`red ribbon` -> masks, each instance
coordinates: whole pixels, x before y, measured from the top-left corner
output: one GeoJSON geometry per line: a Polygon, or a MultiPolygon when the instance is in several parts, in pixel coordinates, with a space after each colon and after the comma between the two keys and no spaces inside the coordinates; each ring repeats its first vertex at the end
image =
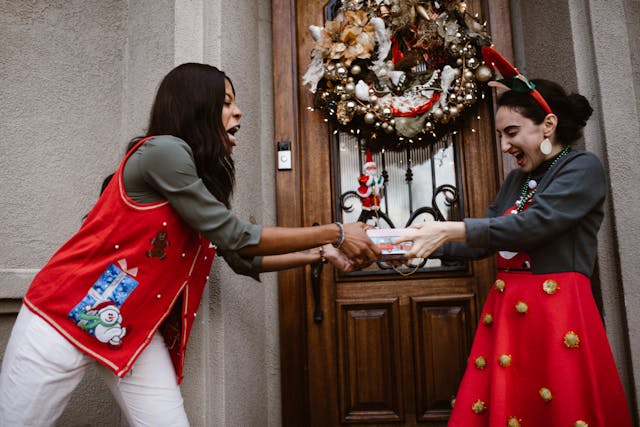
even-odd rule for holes
{"type": "Polygon", "coordinates": [[[392,115],[396,117],[413,117],[424,113],[431,109],[434,104],[439,100],[440,96],[440,92],[436,92],[430,100],[426,103],[419,106],[415,108],[411,108],[409,112],[403,112],[399,110],[392,105],[390,107],[392,111],[392,115]]]}

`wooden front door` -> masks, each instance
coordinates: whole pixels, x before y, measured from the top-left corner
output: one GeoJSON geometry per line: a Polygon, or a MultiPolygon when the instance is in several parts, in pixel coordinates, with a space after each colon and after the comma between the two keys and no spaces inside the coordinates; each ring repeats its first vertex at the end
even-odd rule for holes
{"type": "MultiPolygon", "coordinates": [[[[329,266],[290,270],[279,274],[279,303],[283,425],[330,427],[348,425],[386,426],[445,426],[463,373],[482,305],[494,277],[494,262],[489,260],[449,265],[438,263],[423,265],[411,274],[400,274],[382,264],[354,274],[340,275],[329,266]]],[[[280,147],[288,144],[292,153],[292,169],[276,172],[278,226],[301,226],[359,219],[358,207],[349,212],[342,196],[349,192],[350,176],[362,161],[362,151],[357,138],[331,132],[320,113],[307,108],[313,104],[312,94],[300,82],[308,64],[313,41],[306,30],[311,25],[321,25],[327,0],[273,0],[274,87],[275,91],[275,138],[280,147]]],[[[501,177],[501,164],[491,125],[491,96],[477,105],[455,134],[449,135],[436,146],[427,149],[375,155],[379,168],[391,170],[394,163],[408,165],[403,181],[386,197],[387,205],[380,211],[390,213],[398,202],[391,199],[410,181],[410,194],[429,194],[434,209],[441,201],[436,195],[442,186],[437,173],[438,161],[447,156],[450,172],[447,184],[457,192],[456,204],[448,207],[446,218],[481,217],[493,197],[501,177]],[[432,178],[425,181],[414,179],[418,164],[428,169],[432,178]]],[[[493,41],[504,52],[510,52],[507,1],[477,1],[467,1],[468,7],[486,18],[493,27],[503,30],[493,41]]],[[[409,216],[424,206],[416,200],[409,200],[409,216]]],[[[404,227],[407,218],[401,214],[396,227],[404,227]]]]}

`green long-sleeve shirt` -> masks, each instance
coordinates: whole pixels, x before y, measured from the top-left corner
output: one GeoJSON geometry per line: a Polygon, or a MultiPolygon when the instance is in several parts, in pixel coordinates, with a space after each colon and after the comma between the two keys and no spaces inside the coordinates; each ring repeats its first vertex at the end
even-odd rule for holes
{"type": "Polygon", "coordinates": [[[236,251],[246,246],[259,243],[262,226],[242,221],[230,210],[210,193],[197,173],[192,151],[186,142],[176,137],[164,135],[154,137],[146,142],[131,155],[124,168],[123,177],[125,190],[128,196],[138,203],[149,203],[166,199],[184,221],[218,247],[218,252],[236,273],[247,275],[257,279],[263,257],[241,258],[236,251]]]}

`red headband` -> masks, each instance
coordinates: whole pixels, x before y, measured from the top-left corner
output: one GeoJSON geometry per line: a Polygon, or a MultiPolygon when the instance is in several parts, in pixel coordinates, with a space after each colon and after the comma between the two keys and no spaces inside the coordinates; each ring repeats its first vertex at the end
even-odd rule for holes
{"type": "Polygon", "coordinates": [[[498,70],[504,79],[488,83],[492,86],[501,86],[508,89],[522,92],[526,91],[534,98],[547,114],[553,114],[551,108],[534,85],[500,54],[492,47],[484,46],[482,49],[482,55],[486,63],[493,68],[498,70]]]}

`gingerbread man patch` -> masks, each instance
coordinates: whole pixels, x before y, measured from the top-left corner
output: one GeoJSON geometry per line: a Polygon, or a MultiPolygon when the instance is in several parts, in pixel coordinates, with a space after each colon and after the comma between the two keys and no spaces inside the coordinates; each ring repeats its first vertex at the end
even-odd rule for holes
{"type": "Polygon", "coordinates": [[[166,231],[160,230],[150,241],[153,246],[151,249],[146,252],[146,254],[149,258],[156,257],[162,260],[166,258],[166,254],[165,249],[169,246],[168,235],[166,231]]]}

